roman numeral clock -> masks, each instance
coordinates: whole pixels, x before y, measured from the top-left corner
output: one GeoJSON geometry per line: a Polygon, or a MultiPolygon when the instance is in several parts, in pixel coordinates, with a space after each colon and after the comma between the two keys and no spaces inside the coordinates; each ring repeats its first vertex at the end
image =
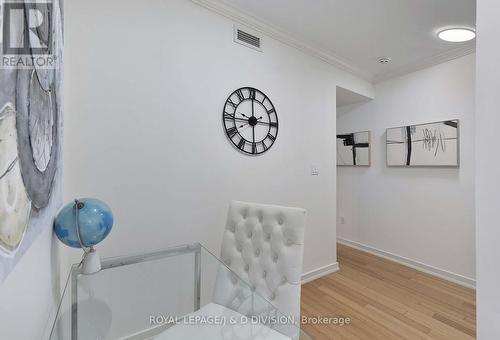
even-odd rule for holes
{"type": "Polygon", "coordinates": [[[276,111],[271,101],[264,93],[257,89],[250,87],[244,87],[236,90],[229,96],[224,105],[223,116],[223,123],[226,135],[231,142],[237,149],[246,154],[253,155],[261,154],[267,151],[275,142],[278,132],[278,119],[276,111]]]}

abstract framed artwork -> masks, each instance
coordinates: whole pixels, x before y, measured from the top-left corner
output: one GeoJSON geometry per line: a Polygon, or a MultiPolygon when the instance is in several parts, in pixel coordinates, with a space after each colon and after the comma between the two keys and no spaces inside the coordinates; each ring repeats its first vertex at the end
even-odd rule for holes
{"type": "MultiPolygon", "coordinates": [[[[46,46],[55,63],[49,67],[43,67],[38,63],[21,67],[0,67],[0,285],[43,230],[51,230],[54,217],[61,203],[62,190],[61,162],[62,140],[62,90],[63,86],[62,61],[63,46],[62,27],[62,4],[60,0],[38,2],[20,1],[11,4],[14,12],[35,10],[43,18],[47,18],[37,29],[37,38],[51,43],[46,46]]],[[[18,37],[23,31],[30,31],[23,16],[12,16],[9,27],[14,27],[12,38],[23,40],[18,37]]],[[[17,58],[33,57],[35,52],[31,51],[26,56],[24,51],[14,56],[17,58]]],[[[37,54],[37,58],[43,59],[44,54],[37,54]]]]}
{"type": "Polygon", "coordinates": [[[371,165],[371,131],[362,131],[353,133],[339,134],[337,136],[337,166],[364,166],[366,167],[371,165]]]}
{"type": "Polygon", "coordinates": [[[459,167],[459,147],[460,143],[459,126],[459,120],[447,120],[438,122],[390,128],[386,129],[386,148],[387,166],[394,167],[459,167]]]}

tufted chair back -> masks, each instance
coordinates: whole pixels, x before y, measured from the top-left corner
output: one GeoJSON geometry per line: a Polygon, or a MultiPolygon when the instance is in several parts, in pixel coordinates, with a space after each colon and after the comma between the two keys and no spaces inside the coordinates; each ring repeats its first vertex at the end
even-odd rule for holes
{"type": "MultiPolygon", "coordinates": [[[[241,283],[227,271],[220,270],[218,274],[214,296],[216,302],[246,315],[261,313],[252,290],[264,297],[284,315],[294,317],[296,321],[300,321],[300,305],[301,283],[305,220],[305,210],[294,208],[239,202],[234,200],[230,206],[223,238],[221,253],[221,260],[244,281],[251,287],[242,287],[241,283]]],[[[263,299],[260,303],[263,309],[268,305],[263,299]]]]}

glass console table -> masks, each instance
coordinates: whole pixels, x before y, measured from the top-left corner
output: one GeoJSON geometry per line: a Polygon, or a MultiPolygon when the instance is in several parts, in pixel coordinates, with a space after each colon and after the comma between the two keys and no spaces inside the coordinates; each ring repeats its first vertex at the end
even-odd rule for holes
{"type": "Polygon", "coordinates": [[[79,265],[73,266],[67,281],[58,311],[50,333],[50,340],[102,340],[106,339],[137,340],[141,339],[174,340],[258,339],[263,340],[313,340],[298,327],[300,321],[283,314],[235,274],[223,263],[201,245],[194,244],[141,255],[110,258],[102,260],[102,271],[89,275],[82,274],[79,265]]]}

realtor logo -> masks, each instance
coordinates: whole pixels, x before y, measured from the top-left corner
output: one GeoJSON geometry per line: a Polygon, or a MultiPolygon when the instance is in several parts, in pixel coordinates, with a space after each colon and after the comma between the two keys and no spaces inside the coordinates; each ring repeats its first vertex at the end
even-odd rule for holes
{"type": "Polygon", "coordinates": [[[52,11],[53,5],[51,1],[39,1],[7,1],[0,10],[1,16],[1,31],[2,58],[0,67],[5,68],[28,68],[34,66],[44,68],[53,68],[55,64],[53,55],[53,28],[52,11]]]}

